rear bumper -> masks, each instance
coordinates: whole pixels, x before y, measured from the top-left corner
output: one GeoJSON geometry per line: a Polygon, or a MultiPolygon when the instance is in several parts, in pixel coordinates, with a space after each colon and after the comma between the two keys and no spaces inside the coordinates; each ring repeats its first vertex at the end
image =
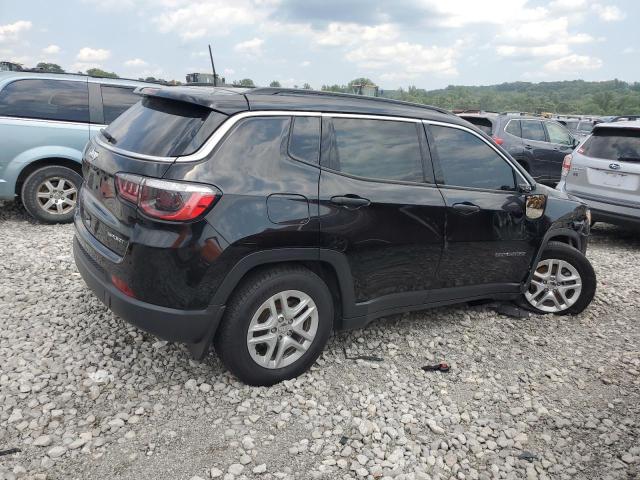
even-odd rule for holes
{"type": "Polygon", "coordinates": [[[187,343],[195,346],[205,351],[213,337],[224,312],[224,306],[217,305],[209,307],[205,310],[178,310],[155,305],[137,300],[124,294],[113,285],[105,272],[95,264],[85,251],[78,238],[74,236],[74,243],[73,247],[75,262],[80,273],[85,282],[102,302],[117,315],[129,323],[156,336],[166,340],[187,343]]]}

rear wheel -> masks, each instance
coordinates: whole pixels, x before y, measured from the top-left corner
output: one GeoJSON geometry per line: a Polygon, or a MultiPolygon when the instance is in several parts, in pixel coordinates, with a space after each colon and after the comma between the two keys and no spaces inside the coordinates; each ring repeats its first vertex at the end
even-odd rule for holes
{"type": "Polygon", "coordinates": [[[333,321],[333,304],[331,295],[325,283],[314,273],[303,267],[290,266],[276,268],[256,274],[243,283],[230,302],[222,324],[214,341],[216,351],[227,368],[242,381],[251,385],[271,385],[297,376],[308,370],[322,352],[329,337],[333,321]]]}
{"type": "Polygon", "coordinates": [[[73,170],[62,166],[53,165],[40,168],[29,175],[23,185],[21,193],[22,202],[26,210],[36,219],[45,223],[66,223],[72,221],[75,207],[78,199],[78,194],[83,178],[73,170]]]}
{"type": "Polygon", "coordinates": [[[590,303],[594,296],[596,288],[596,277],[592,266],[585,256],[578,250],[568,245],[558,242],[549,242],[536,268],[528,289],[523,296],[524,303],[531,309],[539,313],[570,314],[576,314],[582,312],[590,303]]]}

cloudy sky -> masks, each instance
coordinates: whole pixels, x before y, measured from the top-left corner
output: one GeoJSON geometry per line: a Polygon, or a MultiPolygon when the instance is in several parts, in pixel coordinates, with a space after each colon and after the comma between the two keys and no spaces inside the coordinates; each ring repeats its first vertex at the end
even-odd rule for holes
{"type": "Polygon", "coordinates": [[[500,83],[506,81],[540,81],[569,79],[602,80],[615,78],[640,82],[640,0],[405,0],[383,1],[361,0],[0,0],[0,60],[11,59],[31,67],[40,61],[54,62],[71,71],[99,67],[127,77],[153,76],[184,81],[186,72],[210,70],[206,43],[213,44],[217,70],[229,80],[249,77],[262,86],[275,79],[286,85],[309,83],[316,88],[326,83],[345,83],[358,76],[368,76],[386,89],[412,84],[429,89],[455,84],[472,85],[500,83]]]}

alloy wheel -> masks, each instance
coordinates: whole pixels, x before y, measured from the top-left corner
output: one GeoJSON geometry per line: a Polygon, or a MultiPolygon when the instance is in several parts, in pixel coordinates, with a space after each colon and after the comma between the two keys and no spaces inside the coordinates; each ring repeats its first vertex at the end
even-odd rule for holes
{"type": "Polygon", "coordinates": [[[282,368],[292,364],[302,357],[314,341],[318,328],[319,318],[316,305],[311,297],[303,292],[295,290],[286,290],[273,295],[262,304],[254,314],[248,328],[247,337],[247,346],[252,359],[259,365],[265,368],[272,369],[282,368]]]}
{"type": "Polygon", "coordinates": [[[73,183],[68,179],[61,177],[51,177],[43,181],[37,188],[36,194],[38,205],[47,213],[53,215],[63,215],[68,213],[75,208],[77,200],[77,189],[73,183]]]}
{"type": "Polygon", "coordinates": [[[555,259],[545,259],[538,263],[529,287],[525,295],[528,302],[535,308],[544,312],[553,313],[558,313],[566,310],[576,303],[580,296],[582,288],[582,280],[576,268],[565,260],[555,259]]]}

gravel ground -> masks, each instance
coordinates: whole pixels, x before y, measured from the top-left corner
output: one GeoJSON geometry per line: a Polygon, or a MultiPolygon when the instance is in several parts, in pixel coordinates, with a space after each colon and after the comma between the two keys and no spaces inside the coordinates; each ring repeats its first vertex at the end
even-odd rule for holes
{"type": "Polygon", "coordinates": [[[0,206],[0,451],[0,479],[160,479],[257,478],[266,479],[341,478],[452,479],[535,478],[622,479],[640,478],[640,337],[637,326],[640,309],[640,235],[607,226],[596,226],[588,254],[600,280],[596,297],[589,310],[576,317],[533,316],[516,319],[495,313],[490,305],[442,308],[378,320],[363,330],[336,334],[313,369],[299,379],[268,388],[250,388],[239,383],[225,371],[213,353],[203,363],[191,361],[184,347],[157,340],[116,318],[88,291],[76,270],[71,254],[72,226],[34,225],[17,206],[0,206]],[[452,365],[449,373],[422,371],[419,367],[445,360],[452,365]],[[345,354],[382,357],[380,362],[346,359],[345,354]]]}

